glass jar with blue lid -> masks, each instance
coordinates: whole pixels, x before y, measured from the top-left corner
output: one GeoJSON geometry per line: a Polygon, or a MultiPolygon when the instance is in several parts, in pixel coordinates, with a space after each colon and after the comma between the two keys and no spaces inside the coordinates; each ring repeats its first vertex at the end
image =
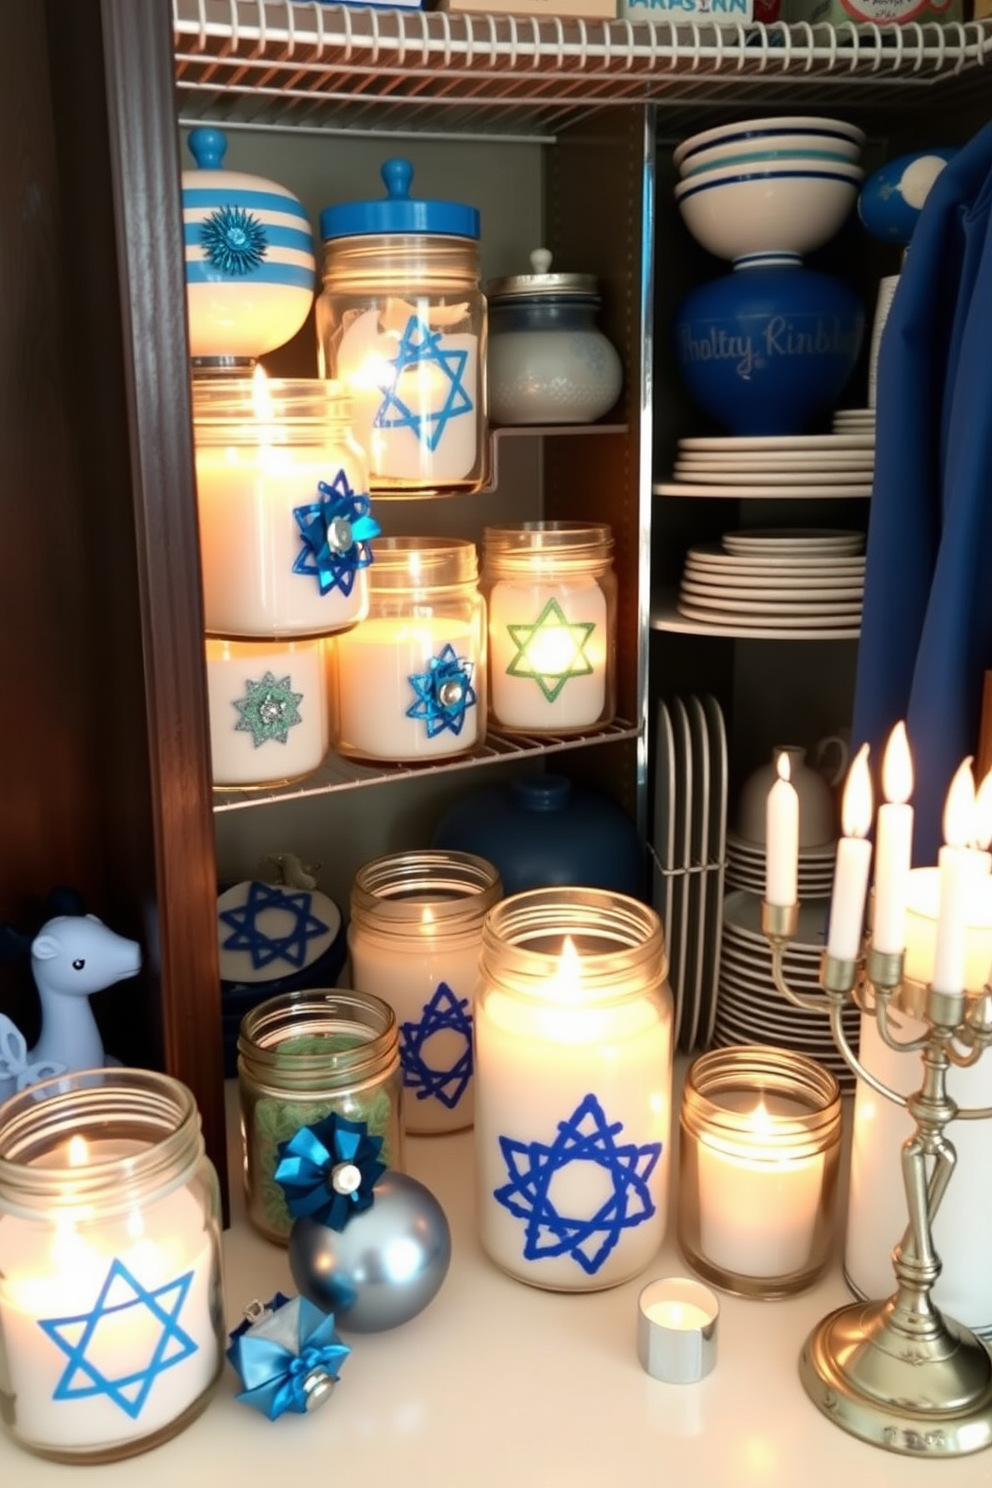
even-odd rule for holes
{"type": "Polygon", "coordinates": [[[324,252],[323,285],[316,312],[320,376],[341,380],[351,392],[355,434],[369,459],[371,491],[382,497],[418,497],[475,492],[485,483],[487,464],[487,308],[480,281],[478,209],[463,203],[411,197],[413,166],[407,159],[389,159],[381,166],[386,197],[331,206],[321,212],[320,229],[324,252]]]}

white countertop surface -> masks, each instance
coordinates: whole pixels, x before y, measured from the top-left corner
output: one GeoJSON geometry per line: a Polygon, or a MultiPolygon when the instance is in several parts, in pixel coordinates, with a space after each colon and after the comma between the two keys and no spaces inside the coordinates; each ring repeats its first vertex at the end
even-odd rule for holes
{"type": "MultiPolygon", "coordinates": [[[[853,1488],[968,1488],[992,1484],[992,1452],[941,1462],[913,1460],[862,1444],[832,1425],[809,1402],[797,1378],[797,1354],[808,1331],[823,1314],[851,1299],[837,1267],[815,1290],[793,1300],[764,1304],[721,1295],[718,1362],[713,1373],[696,1386],[669,1386],[653,1380],[640,1368],[636,1351],[637,1297],[644,1283],[660,1275],[688,1272],[678,1253],[670,1210],[669,1237],[645,1275],[614,1290],[580,1295],[547,1293],[524,1286],[497,1270],[480,1251],[473,1220],[471,1132],[448,1137],[408,1139],[408,1169],[436,1193],[453,1227],[453,1259],[445,1285],[424,1313],[397,1330],[369,1335],[341,1334],[353,1347],[331,1401],[311,1416],[286,1415],[274,1423],[234,1399],[239,1380],[228,1365],[206,1412],[181,1435],[156,1450],[116,1464],[83,1469],[39,1460],[0,1438],[0,1484],[5,1488],[64,1488],[75,1476],[81,1485],[139,1484],[144,1488],[192,1488],[224,1481],[229,1488],[286,1482],[400,1488],[600,1488],[672,1485],[676,1488],[813,1488],[827,1484],[853,1488]]],[[[225,1235],[225,1294],[230,1328],[252,1298],[295,1292],[284,1251],[255,1236],[245,1223],[240,1193],[235,1193],[233,1226],[225,1235]]],[[[235,1129],[230,1173],[237,1179],[241,1165],[235,1129]]]]}

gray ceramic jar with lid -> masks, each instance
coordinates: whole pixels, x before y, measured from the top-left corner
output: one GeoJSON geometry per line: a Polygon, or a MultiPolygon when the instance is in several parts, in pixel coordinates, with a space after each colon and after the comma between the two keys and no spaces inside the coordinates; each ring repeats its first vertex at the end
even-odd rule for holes
{"type": "Polygon", "coordinates": [[[622,386],[622,364],[615,348],[595,322],[601,302],[597,279],[591,274],[551,272],[552,255],[544,248],[531,253],[532,272],[490,281],[486,288],[490,311],[489,372],[490,414],[493,423],[511,425],[594,423],[614,406],[622,386]]]}

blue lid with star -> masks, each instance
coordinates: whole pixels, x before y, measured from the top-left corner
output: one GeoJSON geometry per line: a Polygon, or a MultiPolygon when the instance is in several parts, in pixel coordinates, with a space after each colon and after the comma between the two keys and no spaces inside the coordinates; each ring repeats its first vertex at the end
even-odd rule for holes
{"type": "Polygon", "coordinates": [[[476,239],[480,238],[480,215],[478,209],[459,202],[414,198],[409,195],[413,174],[413,164],[404,158],[391,158],[382,163],[381,174],[388,194],[383,198],[325,207],[320,214],[320,233],[323,241],[353,236],[411,234],[433,234],[476,239]]]}

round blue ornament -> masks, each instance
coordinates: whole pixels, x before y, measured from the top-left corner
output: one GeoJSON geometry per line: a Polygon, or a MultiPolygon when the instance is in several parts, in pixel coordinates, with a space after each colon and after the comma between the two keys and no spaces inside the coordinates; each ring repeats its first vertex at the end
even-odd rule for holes
{"type": "Polygon", "coordinates": [[[946,164],[958,151],[952,148],[934,148],[924,151],[900,156],[886,163],[864,181],[858,199],[858,214],[864,226],[875,238],[908,246],[927,197],[934,183],[946,164]]]}

